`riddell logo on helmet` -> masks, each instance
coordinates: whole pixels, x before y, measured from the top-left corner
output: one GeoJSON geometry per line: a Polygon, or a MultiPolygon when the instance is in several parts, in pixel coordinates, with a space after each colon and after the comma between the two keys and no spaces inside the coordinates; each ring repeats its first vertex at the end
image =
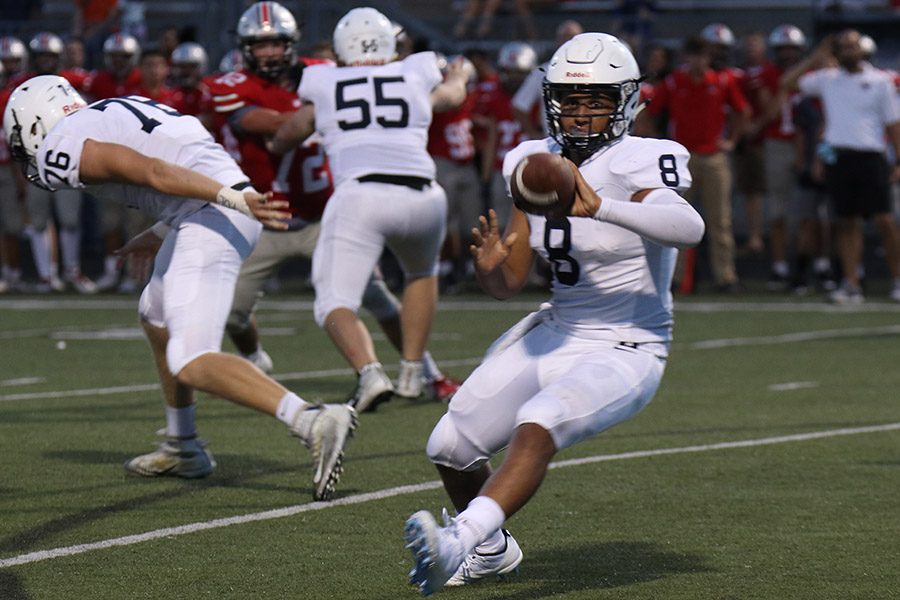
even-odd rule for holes
{"type": "Polygon", "coordinates": [[[77,103],[66,105],[62,107],[63,114],[68,114],[86,106],[84,103],[75,102],[77,103]]]}
{"type": "Polygon", "coordinates": [[[585,72],[566,72],[566,77],[582,78],[586,78],[590,76],[590,74],[585,72]]]}

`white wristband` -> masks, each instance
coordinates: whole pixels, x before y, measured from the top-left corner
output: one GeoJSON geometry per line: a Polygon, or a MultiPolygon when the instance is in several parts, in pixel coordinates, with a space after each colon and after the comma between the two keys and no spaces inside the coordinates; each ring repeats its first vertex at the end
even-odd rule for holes
{"type": "Polygon", "coordinates": [[[216,203],[227,208],[236,210],[252,218],[255,218],[246,201],[243,192],[224,185],[218,192],[216,198],[216,203]]]}
{"type": "Polygon", "coordinates": [[[149,229],[152,233],[161,239],[164,239],[168,233],[172,228],[166,224],[162,222],[157,222],[149,229]]]}

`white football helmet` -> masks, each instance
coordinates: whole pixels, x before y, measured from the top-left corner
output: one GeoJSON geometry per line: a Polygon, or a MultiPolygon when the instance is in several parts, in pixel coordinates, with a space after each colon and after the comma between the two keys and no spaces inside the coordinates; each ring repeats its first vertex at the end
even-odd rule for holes
{"type": "Polygon", "coordinates": [[[768,36],[768,44],[771,48],[786,47],[791,47],[804,48],[806,45],[806,38],[802,30],[791,24],[782,24],[773,29],[768,36]]]}
{"type": "Polygon", "coordinates": [[[592,154],[602,147],[619,139],[629,131],[637,112],[641,74],[636,60],[626,45],[614,36],[604,33],[584,33],[576,36],[564,44],[555,52],[548,65],[543,84],[543,92],[547,122],[551,137],[565,149],[583,154],[592,154]],[[563,112],[563,104],[567,96],[574,93],[608,97],[617,104],[613,111],[589,115],[594,118],[609,117],[605,130],[574,134],[566,131],[561,124],[561,117],[571,116],[563,112]]]}
{"type": "Polygon", "coordinates": [[[179,85],[185,87],[195,86],[206,72],[208,61],[207,53],[201,45],[194,42],[184,42],[174,48],[170,59],[172,66],[172,79],[179,85]]]}
{"type": "Polygon", "coordinates": [[[128,34],[116,33],[109,36],[104,42],[103,47],[104,63],[107,70],[114,72],[126,72],[136,66],[138,61],[141,48],[136,38],[128,34]],[[127,58],[127,63],[118,64],[117,57],[123,56],[127,58]]]}
{"type": "Polygon", "coordinates": [[[220,60],[218,67],[218,72],[223,73],[235,72],[243,69],[243,53],[238,49],[234,49],[227,52],[220,60]]]}
{"type": "Polygon", "coordinates": [[[63,51],[63,43],[60,37],[50,32],[42,32],[35,35],[29,42],[29,49],[32,54],[39,53],[46,53],[50,54],[61,55],[63,51]]]}
{"type": "Polygon", "coordinates": [[[334,29],[333,44],[336,56],[341,63],[355,66],[384,64],[396,59],[396,37],[393,23],[379,11],[370,7],[354,8],[341,18],[334,29]]]}
{"type": "Polygon", "coordinates": [[[6,62],[19,61],[17,67],[8,67],[11,69],[25,70],[26,66],[26,62],[27,58],[25,45],[17,38],[10,36],[0,37],[0,61],[6,62]]]}
{"type": "Polygon", "coordinates": [[[711,23],[703,28],[700,34],[701,38],[714,45],[724,46],[730,48],[734,46],[736,38],[732,30],[726,25],[722,23],[711,23]]]}
{"type": "Polygon", "coordinates": [[[273,80],[279,78],[294,62],[295,52],[294,45],[300,38],[300,32],[295,19],[289,10],[277,2],[265,1],[257,2],[246,9],[238,21],[237,32],[239,45],[242,55],[244,67],[266,79],[273,80]],[[285,50],[282,59],[261,64],[252,53],[252,45],[258,41],[285,41],[285,50]]]}
{"type": "Polygon", "coordinates": [[[537,66],[537,54],[530,44],[523,42],[511,42],[504,45],[499,51],[497,61],[497,66],[501,69],[510,71],[529,72],[537,66]]]}
{"type": "Polygon", "coordinates": [[[29,181],[44,187],[39,181],[36,169],[35,155],[44,139],[52,129],[62,118],[88,105],[66,79],[55,75],[40,75],[23,82],[11,94],[3,116],[4,134],[9,146],[12,157],[23,164],[23,169],[29,181]]]}

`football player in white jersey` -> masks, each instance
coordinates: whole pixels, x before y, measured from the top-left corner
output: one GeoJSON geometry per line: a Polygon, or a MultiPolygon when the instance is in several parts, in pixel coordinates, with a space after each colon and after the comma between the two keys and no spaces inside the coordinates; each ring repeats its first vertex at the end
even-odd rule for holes
{"type": "Polygon", "coordinates": [[[561,46],[550,61],[543,86],[550,138],[524,142],[507,155],[502,169],[507,178],[522,158],[536,152],[563,153],[576,176],[576,199],[567,217],[545,218],[516,210],[505,236],[499,234],[494,213],[482,218],[472,250],[480,283],[489,294],[500,299],[514,295],[523,285],[536,254],[553,264],[552,300],[525,318],[495,342],[482,363],[463,384],[429,438],[426,451],[442,476],[446,491],[460,515],[440,527],[428,511],[418,511],[407,520],[405,535],[416,562],[409,577],[425,596],[447,585],[462,585],[515,570],[523,558],[519,545],[501,525],[535,494],[555,453],[634,416],[649,403],[661,381],[672,331],[672,297],[669,291],[678,248],[698,244],[705,230],[701,217],[680,195],[689,187],[688,152],[676,142],[628,136],[638,103],[640,72],[631,52],[616,37],[601,33],[584,33],[561,46]],[[493,475],[487,460],[508,446],[503,464],[493,475]]]}
{"type": "Polygon", "coordinates": [[[283,154],[317,130],[328,155],[336,187],[324,211],[319,239],[313,257],[312,277],[315,288],[315,317],[360,376],[359,386],[379,385],[381,394],[365,394],[370,406],[355,405],[360,412],[390,397],[392,388],[375,354],[370,334],[357,314],[366,284],[386,245],[398,259],[407,279],[401,306],[402,358],[395,393],[403,397],[417,398],[423,389],[422,358],[436,307],[438,255],[445,233],[446,197],[443,189],[434,181],[435,166],[425,147],[433,108],[453,109],[466,97],[466,76],[460,63],[453,65],[445,81],[433,52],[417,53],[395,62],[395,31],[389,19],[373,8],[354,8],[341,19],[334,30],[334,46],[340,67],[314,65],[306,67],[298,92],[304,104],[280,129],[269,146],[272,151],[283,154]]]}
{"type": "Polygon", "coordinates": [[[49,189],[87,189],[97,197],[122,201],[159,219],[156,225],[134,238],[121,251],[121,255],[155,256],[153,274],[140,299],[139,314],[154,355],[166,402],[166,438],[157,451],[130,459],[125,465],[126,472],[146,476],[204,477],[216,466],[205,444],[196,435],[193,389],[205,391],[277,417],[312,451],[314,462],[313,497],[327,500],[340,476],[343,448],[356,423],[354,409],[344,405],[311,405],[273,380],[244,358],[219,351],[241,261],[250,254],[263,224],[284,228],[286,202],[271,200],[249,188],[246,176],[197,119],[138,95],[106,99],[88,105],[64,78],[50,75],[30,79],[13,91],[4,114],[4,129],[13,156],[24,164],[30,182],[49,189]]]}

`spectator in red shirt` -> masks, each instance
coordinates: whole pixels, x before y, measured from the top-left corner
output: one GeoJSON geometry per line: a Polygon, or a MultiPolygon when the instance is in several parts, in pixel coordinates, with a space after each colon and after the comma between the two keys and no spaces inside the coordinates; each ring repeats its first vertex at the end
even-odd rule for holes
{"type": "Polygon", "coordinates": [[[691,153],[689,166],[694,183],[687,196],[692,203],[701,202],[708,233],[713,276],[718,291],[735,292],[740,289],[736,270],[731,201],[732,174],[728,156],[733,150],[743,130],[749,109],[747,102],[733,78],[710,69],[710,47],[702,38],[692,36],[686,40],[684,47],[685,65],[676,70],[654,89],[654,102],[647,108],[653,116],[667,110],[669,117],[668,137],[684,145],[691,153]],[[726,137],[726,123],[729,109],[737,116],[726,137]]]}

